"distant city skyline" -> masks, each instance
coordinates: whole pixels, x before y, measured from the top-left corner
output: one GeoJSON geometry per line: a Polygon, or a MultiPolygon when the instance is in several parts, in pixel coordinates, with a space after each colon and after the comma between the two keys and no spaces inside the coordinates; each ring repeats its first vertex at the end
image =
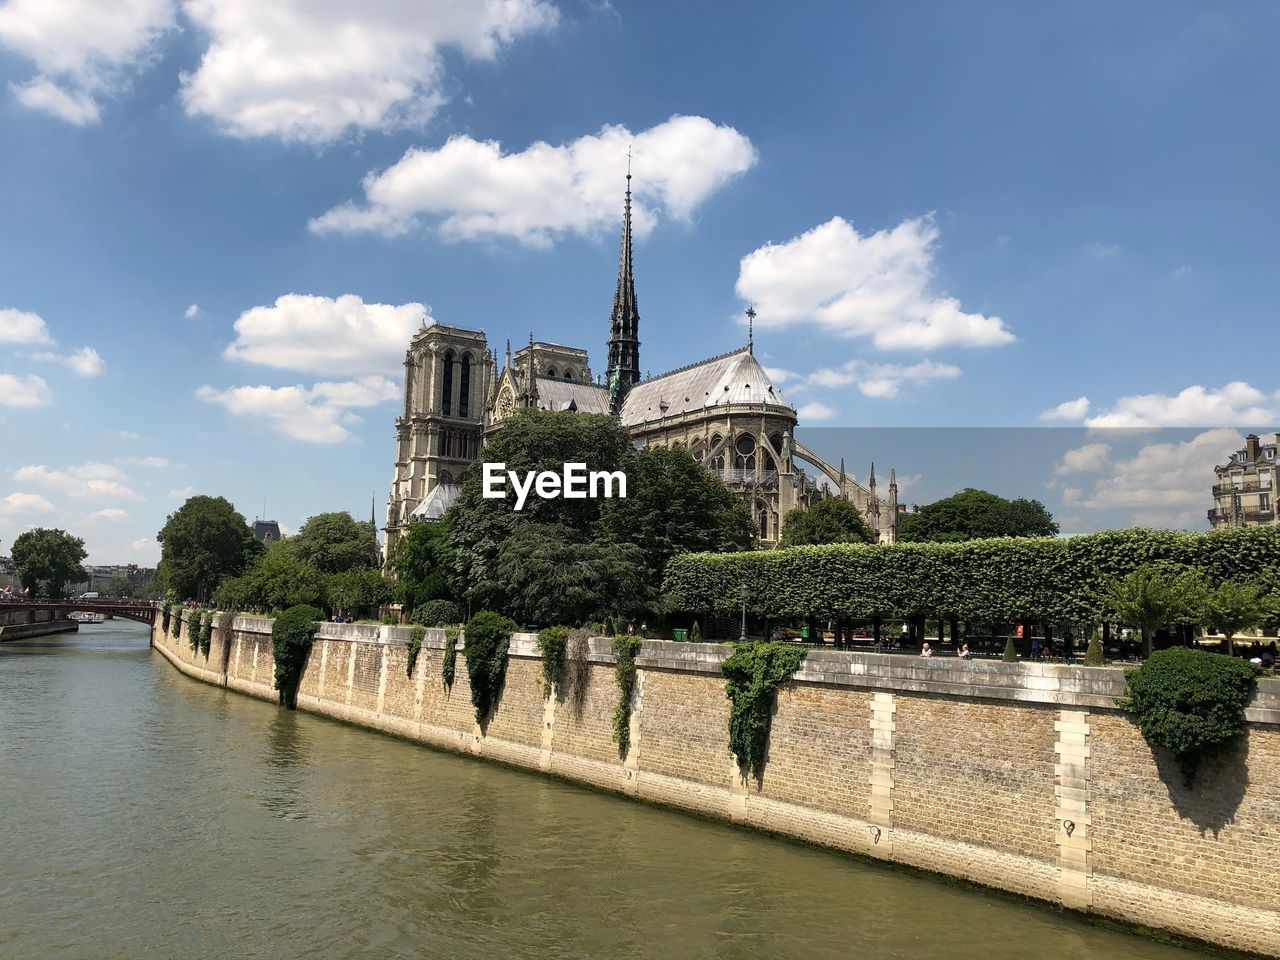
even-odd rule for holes
{"type": "Polygon", "coordinates": [[[155,532],[190,493],[227,496],[251,523],[262,511],[290,534],[311,514],[344,509],[365,520],[370,492],[386,500],[404,351],[414,330],[430,320],[590,347],[592,368],[602,369],[628,152],[634,174],[637,294],[644,322],[641,369],[653,373],[745,342],[744,309],[754,305],[756,354],[799,413],[804,442],[863,476],[872,460],[907,479],[903,500],[925,502],[971,484],[1043,500],[1068,533],[1138,522],[1205,529],[1213,474],[1250,428],[1268,437],[1280,421],[1280,389],[1271,360],[1280,248],[1270,165],[1280,134],[1265,122],[1280,73],[1270,50],[1280,9],[1172,1],[1062,7],[745,5],[731,18],[718,9],[584,0],[401,4],[378,0],[341,12],[284,3],[274,18],[242,0],[155,0],[78,12],[39,0],[0,4],[0,192],[8,227],[0,246],[0,555],[29,526],[59,526],[87,539],[90,563],[156,563],[155,532]],[[1009,439],[1038,451],[1024,470],[994,470],[996,429],[966,458],[963,429],[1040,427],[1009,439]]]}

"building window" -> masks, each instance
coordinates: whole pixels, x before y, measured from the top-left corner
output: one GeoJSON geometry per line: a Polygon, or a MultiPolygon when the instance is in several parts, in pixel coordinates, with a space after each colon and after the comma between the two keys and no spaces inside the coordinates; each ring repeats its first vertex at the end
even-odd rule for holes
{"type": "Polygon", "coordinates": [[[452,395],[454,359],[452,351],[446,354],[444,359],[442,391],[442,411],[445,416],[451,415],[452,409],[452,395]]]}
{"type": "Polygon", "coordinates": [[[1265,489],[1271,487],[1272,475],[1270,469],[1263,469],[1259,471],[1259,483],[1261,487],[1265,489]]]}
{"type": "Polygon", "coordinates": [[[470,359],[469,355],[464,355],[461,362],[459,408],[459,417],[468,417],[469,407],[470,369],[470,359]]]}
{"type": "Polygon", "coordinates": [[[1259,509],[1265,512],[1271,510],[1271,504],[1270,495],[1266,493],[1262,493],[1259,497],[1259,509]]]}

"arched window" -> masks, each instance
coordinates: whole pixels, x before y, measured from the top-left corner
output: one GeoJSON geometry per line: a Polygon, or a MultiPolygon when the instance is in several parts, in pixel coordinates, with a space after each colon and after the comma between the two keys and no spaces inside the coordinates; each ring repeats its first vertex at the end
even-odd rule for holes
{"type": "Polygon", "coordinates": [[[767,505],[761,502],[757,502],[756,507],[759,523],[760,538],[763,540],[769,539],[769,513],[767,505]]]}
{"type": "Polygon", "coordinates": [[[550,378],[555,378],[557,375],[555,368],[548,368],[545,375],[550,378]]]}
{"type": "Polygon", "coordinates": [[[443,362],[442,393],[442,399],[441,403],[442,413],[447,416],[452,414],[452,397],[454,358],[453,350],[449,350],[445,355],[443,362]]]}
{"type": "Polygon", "coordinates": [[[458,409],[459,417],[468,417],[469,409],[470,371],[471,364],[470,354],[462,356],[460,378],[460,389],[458,409]]]}
{"type": "Polygon", "coordinates": [[[574,378],[572,370],[567,369],[564,371],[563,378],[567,381],[572,381],[574,378]]]}

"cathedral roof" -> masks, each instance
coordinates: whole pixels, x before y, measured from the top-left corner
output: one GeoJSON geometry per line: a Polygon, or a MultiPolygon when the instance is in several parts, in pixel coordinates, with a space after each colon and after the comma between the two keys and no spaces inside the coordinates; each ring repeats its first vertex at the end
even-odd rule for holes
{"type": "Polygon", "coordinates": [[[605,388],[591,383],[585,383],[537,376],[537,395],[540,409],[556,411],[570,409],[571,405],[578,413],[609,413],[609,395],[605,388]]]}
{"type": "Polygon", "coordinates": [[[410,516],[414,519],[430,521],[437,521],[441,519],[449,507],[456,501],[462,490],[462,485],[439,483],[431,491],[412,512],[410,516]]]}
{"type": "Polygon", "coordinates": [[[634,384],[627,395],[620,414],[622,423],[629,427],[698,411],[733,405],[757,405],[794,415],[796,410],[784,399],[747,346],[634,384]]]}

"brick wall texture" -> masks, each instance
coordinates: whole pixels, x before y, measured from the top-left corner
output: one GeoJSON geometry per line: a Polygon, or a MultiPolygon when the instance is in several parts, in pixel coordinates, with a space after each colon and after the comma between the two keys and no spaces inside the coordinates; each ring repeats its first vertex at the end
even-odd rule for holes
{"type": "MultiPolygon", "coordinates": [[[[1280,724],[1253,721],[1235,751],[1203,766],[1192,789],[1184,786],[1175,763],[1154,752],[1124,714],[1112,708],[1019,700],[859,685],[859,680],[787,682],[778,693],[763,777],[747,781],[737,770],[727,745],[728,704],[718,669],[680,665],[680,659],[641,659],[629,756],[621,757],[611,731],[619,693],[607,642],[597,642],[576,688],[543,693],[539,664],[527,643],[512,650],[499,703],[485,725],[476,723],[460,641],[453,687],[443,684],[444,631],[430,630],[410,673],[405,644],[391,636],[344,638],[328,625],[314,644],[299,688],[298,707],[446,748],[513,763],[667,805],[691,809],[837,848],[893,860],[1231,948],[1280,955],[1280,724]]],[[[239,617],[226,638],[215,628],[208,657],[153,626],[153,646],[180,670],[198,679],[274,701],[270,622],[239,617]]]]}

